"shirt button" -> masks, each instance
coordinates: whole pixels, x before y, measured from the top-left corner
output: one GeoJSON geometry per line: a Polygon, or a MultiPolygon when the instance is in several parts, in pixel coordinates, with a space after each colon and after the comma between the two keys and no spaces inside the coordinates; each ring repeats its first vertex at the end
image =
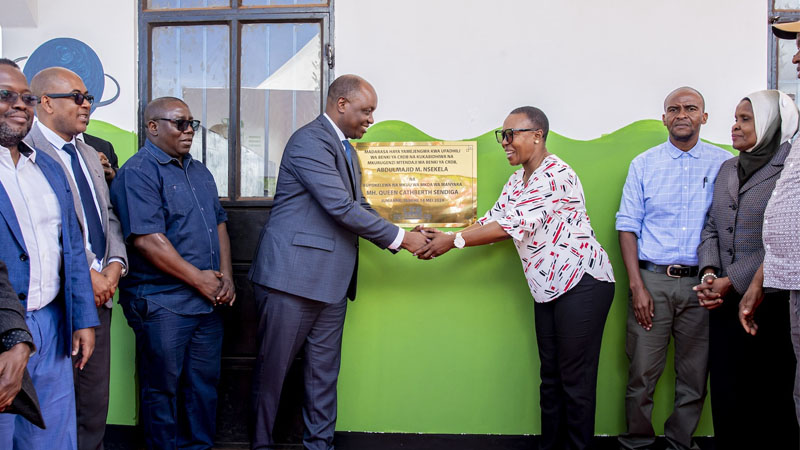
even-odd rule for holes
{"type": "Polygon", "coordinates": [[[684,186],[684,189],[688,189],[688,186],[684,186]]]}
{"type": "Polygon", "coordinates": [[[21,253],[19,257],[20,261],[24,261],[23,262],[28,260],[28,257],[25,253],[21,253]]]}
{"type": "Polygon", "coordinates": [[[686,229],[686,227],[682,227],[682,230],[685,231],[686,229]]]}
{"type": "Polygon", "coordinates": [[[201,207],[200,210],[202,213],[204,210],[204,208],[201,207]]]}
{"type": "Polygon", "coordinates": [[[210,228],[207,230],[210,232],[212,232],[212,229],[210,228]]]}
{"type": "Polygon", "coordinates": [[[26,294],[24,293],[19,293],[18,296],[19,300],[25,300],[26,298],[26,294]]]}

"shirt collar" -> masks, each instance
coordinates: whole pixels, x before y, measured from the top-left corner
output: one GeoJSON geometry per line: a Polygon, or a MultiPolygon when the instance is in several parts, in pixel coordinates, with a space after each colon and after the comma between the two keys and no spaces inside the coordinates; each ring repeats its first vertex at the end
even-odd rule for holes
{"type": "Polygon", "coordinates": [[[347,139],[346,138],[344,134],[333,121],[327,114],[328,113],[323,113],[323,115],[329,122],[333,127],[338,137],[339,141],[343,141],[347,139]]]}
{"type": "MultiPolygon", "coordinates": [[[[37,152],[30,146],[23,141],[20,141],[18,145],[18,150],[23,157],[28,158],[31,162],[36,163],[36,158],[37,152]]],[[[9,149],[1,145],[0,146],[0,150],[4,153],[10,153],[9,149]]]]}
{"type": "Polygon", "coordinates": [[[65,144],[70,143],[77,148],[74,135],[70,141],[65,141],[54,131],[38,120],[36,126],[38,126],[40,130],[44,136],[56,149],[61,150],[65,144]]]}
{"type": "Polygon", "coordinates": [[[690,156],[695,159],[700,158],[700,154],[702,145],[702,141],[699,139],[693,148],[685,152],[678,148],[668,139],[666,143],[666,147],[669,155],[674,159],[679,158],[682,154],[686,154],[690,156]]]}
{"type": "MultiPolygon", "coordinates": [[[[178,162],[178,159],[169,155],[148,139],[146,139],[145,144],[143,148],[149,152],[160,164],[164,165],[168,164],[173,161],[178,162]]],[[[190,163],[192,159],[191,154],[187,153],[183,158],[184,166],[185,167],[190,163]]]]}

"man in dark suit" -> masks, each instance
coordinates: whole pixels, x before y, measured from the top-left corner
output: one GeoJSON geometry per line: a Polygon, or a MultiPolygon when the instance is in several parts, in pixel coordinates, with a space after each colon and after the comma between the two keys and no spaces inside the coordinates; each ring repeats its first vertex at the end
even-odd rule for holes
{"type": "Polygon", "coordinates": [[[44,426],[34,386],[26,368],[31,353],[35,350],[32,337],[25,321],[25,312],[11,284],[5,263],[0,260],[0,412],[19,414],[40,427],[44,426]]]}
{"type": "Polygon", "coordinates": [[[8,265],[9,279],[26,313],[26,322],[31,332],[37,351],[30,358],[27,366],[37,392],[47,428],[43,431],[17,415],[3,415],[0,419],[0,449],[46,450],[77,447],[74,390],[72,376],[72,356],[82,355],[76,364],[82,370],[94,350],[94,327],[99,325],[82,236],[73,205],[71,191],[61,167],[48,155],[25,144],[22,140],[31,128],[36,97],[31,93],[24,75],[12,61],[0,60],[0,177],[0,259],[8,265]]]}
{"type": "Polygon", "coordinates": [[[373,121],[372,115],[377,105],[377,94],[370,84],[358,76],[345,75],[336,79],[329,88],[325,113],[293,134],[286,145],[281,164],[273,206],[268,223],[263,230],[249,276],[254,285],[256,301],[259,309],[259,352],[255,368],[253,389],[255,421],[252,448],[261,449],[273,444],[273,429],[284,378],[297,352],[305,347],[304,378],[306,394],[303,415],[306,428],[303,445],[310,450],[332,449],[336,415],[336,388],[340,363],[340,353],[347,298],[355,299],[359,236],[382,248],[394,249],[403,248],[415,252],[425,244],[427,238],[416,232],[407,232],[380,217],[362,196],[360,165],[348,139],[361,138],[373,121]]]}
{"type": "Polygon", "coordinates": [[[109,402],[111,306],[120,277],[126,270],[127,256],[119,221],[113,210],[103,168],[95,149],[76,138],[86,129],[92,99],[80,77],[70,70],[60,67],[51,67],[41,71],[31,80],[31,89],[40,99],[36,109],[38,121],[25,138],[25,142],[54,159],[60,165],[69,183],[77,216],[83,232],[88,266],[91,274],[96,306],[101,325],[95,329],[95,349],[93,357],[83,369],[74,371],[79,450],[95,450],[102,449],[109,402]]]}
{"type": "Polygon", "coordinates": [[[113,147],[112,143],[104,139],[89,134],[85,132],[78,136],[78,140],[83,140],[83,142],[94,148],[98,153],[99,158],[104,171],[104,175],[109,188],[117,172],[118,168],[118,158],[113,147]]]}

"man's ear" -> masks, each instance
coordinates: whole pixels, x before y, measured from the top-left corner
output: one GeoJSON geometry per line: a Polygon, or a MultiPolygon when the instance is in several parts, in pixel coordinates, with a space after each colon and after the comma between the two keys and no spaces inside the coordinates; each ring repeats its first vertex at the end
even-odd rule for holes
{"type": "Polygon", "coordinates": [[[40,110],[45,114],[52,114],[54,111],[51,98],[47,96],[42,96],[39,104],[35,110],[38,117],[40,114],[40,110]]]}
{"type": "Polygon", "coordinates": [[[345,112],[345,106],[348,101],[347,99],[343,97],[339,97],[337,101],[337,110],[340,114],[345,112]]]}
{"type": "Polygon", "coordinates": [[[148,122],[147,127],[147,133],[153,136],[158,136],[158,124],[153,120],[152,120],[148,122]]]}

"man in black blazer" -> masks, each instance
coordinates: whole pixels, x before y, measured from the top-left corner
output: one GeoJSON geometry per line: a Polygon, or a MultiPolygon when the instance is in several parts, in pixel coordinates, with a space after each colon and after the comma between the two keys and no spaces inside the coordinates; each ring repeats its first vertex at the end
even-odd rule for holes
{"type": "Polygon", "coordinates": [[[21,415],[40,428],[44,427],[37,396],[31,379],[26,368],[29,356],[34,349],[33,340],[25,321],[25,312],[9,280],[6,266],[4,262],[0,261],[0,412],[14,413],[21,415]]]}
{"type": "Polygon", "coordinates": [[[325,113],[293,134],[284,150],[273,206],[268,223],[262,232],[249,277],[254,284],[256,302],[259,309],[259,352],[254,373],[253,393],[255,423],[252,448],[261,449],[274,444],[272,436],[278,404],[285,376],[295,355],[304,347],[306,401],[302,409],[305,425],[304,448],[311,450],[332,450],[336,415],[336,388],[340,363],[340,353],[347,298],[355,299],[359,236],[382,248],[395,250],[401,247],[414,253],[426,243],[426,238],[418,232],[407,232],[380,217],[362,196],[360,164],[348,139],[361,138],[373,121],[372,114],[377,105],[377,94],[368,82],[354,75],[344,75],[335,80],[329,88],[325,113]]]}
{"type": "Polygon", "coordinates": [[[118,158],[111,142],[84,132],[77,138],[82,140],[87,144],[95,149],[98,153],[104,155],[100,157],[101,164],[104,170],[105,178],[109,188],[115,176],[119,167],[118,164],[118,158]]]}

